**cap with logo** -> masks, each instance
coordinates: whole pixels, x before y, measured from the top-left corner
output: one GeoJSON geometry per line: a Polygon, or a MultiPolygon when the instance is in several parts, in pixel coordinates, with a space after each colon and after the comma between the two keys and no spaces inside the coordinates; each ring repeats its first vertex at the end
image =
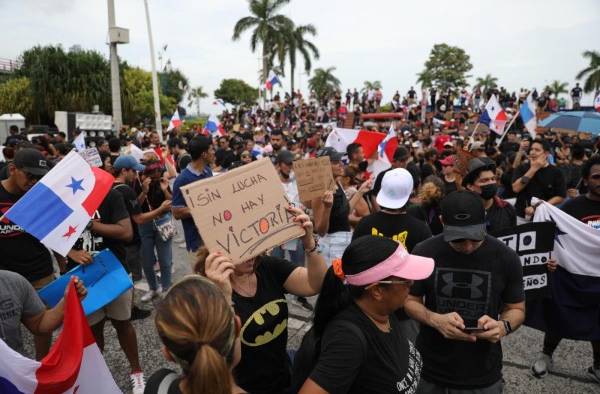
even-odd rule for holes
{"type": "Polygon", "coordinates": [[[32,148],[23,148],[18,151],[15,155],[13,162],[16,167],[26,172],[34,175],[41,176],[45,175],[50,169],[48,163],[43,155],[39,150],[32,148]]]}
{"type": "Polygon", "coordinates": [[[326,147],[321,149],[317,152],[317,156],[320,157],[328,156],[332,162],[335,161],[341,161],[341,160],[344,155],[345,154],[337,151],[332,147],[326,147]]]}
{"type": "Polygon", "coordinates": [[[464,190],[453,192],[447,195],[443,200],[441,204],[441,212],[444,225],[443,236],[446,242],[462,239],[476,240],[480,241],[484,239],[486,234],[485,215],[485,210],[481,197],[473,192],[464,190]]]}
{"type": "Polygon", "coordinates": [[[406,169],[398,168],[389,171],[385,173],[381,182],[381,188],[376,199],[377,203],[382,207],[392,209],[398,209],[403,207],[408,200],[413,189],[413,179],[411,174],[406,169]]]}
{"type": "Polygon", "coordinates": [[[117,171],[123,169],[132,169],[136,171],[141,172],[145,170],[145,166],[139,163],[137,159],[131,155],[122,155],[117,158],[113,164],[113,168],[117,171]]]}

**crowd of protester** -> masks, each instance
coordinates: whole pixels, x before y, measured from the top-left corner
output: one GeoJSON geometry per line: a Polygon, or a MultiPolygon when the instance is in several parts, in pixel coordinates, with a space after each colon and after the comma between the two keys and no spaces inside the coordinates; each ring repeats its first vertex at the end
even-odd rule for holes
{"type": "MultiPolygon", "coordinates": [[[[132,289],[87,318],[101,350],[104,346],[104,323],[110,320],[129,363],[133,393],[380,393],[384,392],[425,393],[499,393],[503,391],[501,338],[518,329],[526,315],[520,260],[512,250],[491,235],[532,218],[537,198],[558,206],[581,221],[600,216],[600,140],[585,134],[566,134],[544,129],[533,139],[517,118],[499,145],[493,132],[476,127],[477,114],[486,99],[481,91],[431,92],[424,102],[412,87],[404,97],[396,92],[389,107],[403,118],[385,123],[362,123],[360,114],[383,111],[381,89],[340,92],[321,100],[312,93],[305,100],[300,92],[281,97],[277,94],[262,107],[225,109],[220,117],[223,132],[212,133],[196,124],[166,131],[164,140],[151,128],[123,128],[117,136],[96,142],[103,168],[115,176],[115,184],[67,257],[50,252],[36,239],[6,219],[0,221],[0,301],[10,298],[15,311],[0,314],[0,337],[18,351],[22,351],[19,320],[35,335],[36,358],[40,359],[48,352],[52,331],[61,324],[61,309],[46,310],[34,291],[79,264],[91,264],[94,254],[107,247],[116,255],[134,281],[146,280],[149,289],[135,306],[132,289]],[[296,223],[306,231],[304,237],[286,243],[261,256],[235,266],[227,256],[205,248],[181,192],[181,187],[263,158],[269,158],[277,170],[296,223]],[[334,127],[344,125],[350,111],[354,113],[353,125],[385,133],[393,125],[398,143],[389,169],[373,176],[360,143],[349,144],[345,153],[324,145],[334,127]],[[336,188],[309,202],[301,202],[293,170],[294,160],[328,156],[336,188]],[[166,367],[145,378],[132,319],[146,319],[155,304],[154,318],[166,359],[180,365],[182,374],[166,367]],[[313,326],[295,355],[287,352],[288,293],[303,307],[314,312],[313,326]],[[189,264],[196,274],[173,284],[173,220],[181,220],[189,264]],[[474,298],[465,308],[449,306],[467,290],[455,284],[470,282],[474,271],[489,277],[484,302],[474,298]],[[423,120],[420,105],[429,105],[423,120]],[[316,306],[306,299],[318,294],[316,306]]],[[[63,132],[29,139],[13,127],[3,147],[4,162],[0,166],[0,212],[5,212],[73,148],[63,132]]],[[[552,367],[552,353],[562,338],[546,332],[542,354],[532,364],[532,374],[542,378],[552,367]]],[[[507,108],[515,107],[529,92],[511,93],[499,89],[499,101],[507,108]]],[[[561,107],[548,92],[532,92],[542,111],[561,107]]],[[[592,342],[594,358],[589,373],[600,383],[600,342],[592,342]]],[[[549,272],[561,262],[549,261],[549,272]]],[[[582,91],[574,89],[571,96],[579,98],[582,91]]]]}

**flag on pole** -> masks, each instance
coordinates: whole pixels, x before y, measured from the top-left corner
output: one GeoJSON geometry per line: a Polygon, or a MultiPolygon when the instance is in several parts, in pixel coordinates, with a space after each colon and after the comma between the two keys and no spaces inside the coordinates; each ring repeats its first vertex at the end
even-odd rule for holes
{"type": "Polygon", "coordinates": [[[594,101],[594,107],[597,112],[600,112],[600,92],[596,97],[594,101]]]}
{"type": "Polygon", "coordinates": [[[225,109],[226,107],[225,103],[223,99],[215,99],[217,100],[213,101],[213,105],[220,105],[224,107],[225,109]]]}
{"type": "Polygon", "coordinates": [[[4,214],[5,218],[22,227],[30,234],[38,239],[46,246],[64,256],[68,253],[111,188],[114,181],[113,177],[108,172],[96,167],[92,167],[77,153],[73,151],[66,156],[41,179],[4,214]]]}
{"type": "Polygon", "coordinates": [[[536,137],[537,117],[536,119],[536,109],[531,93],[530,93],[524,102],[520,106],[519,112],[525,126],[532,138],[535,139],[536,137]]]}
{"type": "Polygon", "coordinates": [[[223,136],[225,135],[225,131],[223,127],[216,116],[217,115],[210,115],[204,127],[204,131],[208,133],[213,137],[218,136],[223,136]]]}
{"type": "Polygon", "coordinates": [[[504,132],[504,128],[507,122],[507,118],[506,114],[504,110],[498,101],[496,95],[492,95],[490,99],[486,105],[484,111],[480,116],[479,123],[487,124],[488,128],[501,136],[504,132]]]}
{"type": "Polygon", "coordinates": [[[64,323],[62,331],[46,357],[40,362],[26,358],[9,347],[4,341],[0,340],[0,393],[51,393],[55,394],[66,393],[98,393],[109,394],[121,392],[116,384],[96,343],[86,319],[74,285],[71,283],[65,299],[64,323]]]}
{"type": "Polygon", "coordinates": [[[73,143],[75,150],[79,152],[85,150],[85,140],[84,133],[85,132],[81,131],[79,133],[73,141],[73,143]]]}
{"type": "Polygon", "coordinates": [[[276,84],[282,85],[280,80],[276,74],[271,70],[269,73],[269,75],[266,82],[265,83],[265,87],[267,90],[271,90],[276,84]]]}
{"type": "MultiPolygon", "coordinates": [[[[388,133],[378,146],[377,153],[378,151],[377,157],[371,161],[367,169],[372,177],[376,177],[381,172],[386,170],[391,167],[391,165],[395,151],[398,146],[397,134],[392,124],[388,133]]],[[[369,157],[365,155],[365,159],[369,157]]]]}
{"type": "Polygon", "coordinates": [[[332,132],[329,134],[325,144],[326,147],[332,147],[339,152],[346,152],[347,146],[351,143],[358,143],[362,146],[365,158],[371,158],[377,151],[380,143],[386,138],[386,134],[372,131],[351,129],[334,128],[332,132]]]}
{"type": "Polygon", "coordinates": [[[180,119],[178,110],[176,109],[173,114],[168,126],[167,131],[171,131],[173,129],[181,126],[182,122],[180,119]]]}

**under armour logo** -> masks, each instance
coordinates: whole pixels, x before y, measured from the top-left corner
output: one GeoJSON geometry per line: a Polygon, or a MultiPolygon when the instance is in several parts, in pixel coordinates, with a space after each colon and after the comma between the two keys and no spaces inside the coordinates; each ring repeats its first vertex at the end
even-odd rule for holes
{"type": "Polygon", "coordinates": [[[442,287],[441,292],[448,297],[452,297],[454,288],[466,289],[470,289],[470,299],[477,299],[483,297],[483,292],[478,288],[484,281],[484,279],[477,275],[473,274],[471,276],[471,282],[454,282],[454,273],[447,273],[442,275],[442,278],[446,284],[446,285],[442,287]]]}

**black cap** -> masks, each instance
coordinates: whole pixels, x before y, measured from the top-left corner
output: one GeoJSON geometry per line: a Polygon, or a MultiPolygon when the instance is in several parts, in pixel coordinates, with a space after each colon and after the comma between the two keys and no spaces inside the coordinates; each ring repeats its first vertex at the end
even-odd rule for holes
{"type": "Polygon", "coordinates": [[[45,158],[39,150],[32,148],[23,148],[18,151],[15,155],[13,162],[16,167],[28,173],[35,175],[42,176],[46,174],[50,169],[48,163],[45,158]]]}
{"type": "Polygon", "coordinates": [[[462,184],[464,186],[474,183],[476,179],[482,171],[494,171],[495,173],[496,166],[492,159],[488,157],[483,157],[479,158],[475,158],[470,160],[468,164],[468,172],[463,179],[462,184]]]}
{"type": "Polygon", "coordinates": [[[332,147],[326,147],[321,149],[317,152],[317,157],[321,157],[328,156],[330,159],[330,161],[341,161],[341,160],[344,155],[345,154],[337,151],[332,147]]]}
{"type": "Polygon", "coordinates": [[[288,165],[292,164],[294,160],[294,156],[293,153],[288,150],[282,150],[280,151],[279,151],[276,157],[276,163],[284,163],[288,165]]]}
{"type": "Polygon", "coordinates": [[[447,242],[460,239],[478,240],[479,241],[484,239],[486,234],[485,215],[485,210],[481,197],[473,192],[463,190],[453,192],[447,195],[442,201],[441,206],[442,219],[444,224],[443,238],[447,242]]]}

